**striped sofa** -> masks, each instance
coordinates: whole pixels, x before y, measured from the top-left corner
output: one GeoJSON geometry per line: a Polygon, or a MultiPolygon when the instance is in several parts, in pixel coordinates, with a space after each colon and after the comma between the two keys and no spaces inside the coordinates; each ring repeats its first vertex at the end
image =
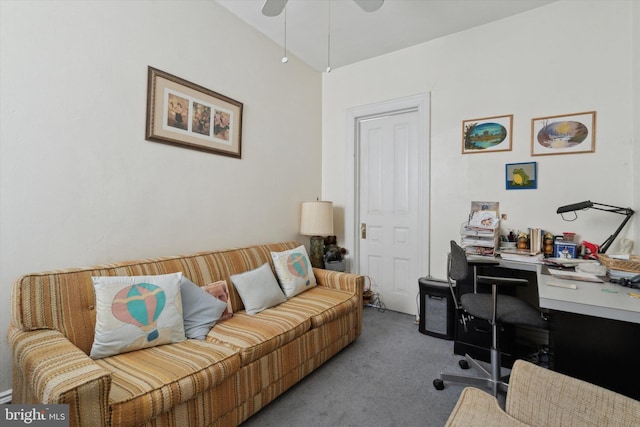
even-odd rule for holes
{"type": "Polygon", "coordinates": [[[11,323],[7,337],[13,356],[13,380],[12,403],[69,404],[70,425],[93,426],[129,426],[150,425],[195,426],[236,426],[244,421],[357,338],[361,334],[363,277],[358,275],[313,269],[319,285],[277,306],[253,315],[245,314],[241,300],[230,279],[231,275],[254,269],[271,260],[270,251],[278,252],[298,247],[296,241],[119,263],[78,269],[71,269],[24,275],[14,283],[11,301],[11,323]],[[88,357],[93,341],[96,317],[95,300],[91,276],[153,275],[179,272],[200,286],[226,279],[235,316],[211,328],[206,340],[190,340],[131,352],[96,360],[88,357]]]}

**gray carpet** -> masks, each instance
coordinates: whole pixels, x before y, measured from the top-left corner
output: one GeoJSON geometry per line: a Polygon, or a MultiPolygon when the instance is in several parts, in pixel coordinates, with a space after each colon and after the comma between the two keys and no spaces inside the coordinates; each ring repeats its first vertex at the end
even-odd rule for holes
{"type": "Polygon", "coordinates": [[[436,391],[431,383],[442,371],[462,372],[456,363],[461,357],[453,355],[453,342],[433,337],[419,333],[414,316],[390,311],[381,312],[371,307],[365,307],[363,315],[363,333],[357,340],[245,422],[243,426],[432,426],[443,426],[455,404],[464,386],[457,384],[448,384],[443,391],[436,391]]]}

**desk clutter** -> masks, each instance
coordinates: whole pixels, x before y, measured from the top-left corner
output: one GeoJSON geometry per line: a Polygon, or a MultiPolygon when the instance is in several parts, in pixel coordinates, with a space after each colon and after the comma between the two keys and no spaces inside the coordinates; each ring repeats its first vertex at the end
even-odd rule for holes
{"type": "Polygon", "coordinates": [[[468,221],[462,224],[460,229],[461,239],[461,246],[467,255],[496,256],[498,253],[500,234],[499,202],[482,202],[474,201],[471,205],[471,211],[469,215],[468,221]]]}
{"type": "Polygon", "coordinates": [[[541,228],[529,228],[522,230],[501,229],[499,202],[472,201],[468,220],[460,225],[460,245],[468,255],[491,257],[499,257],[508,261],[544,264],[554,267],[575,269],[577,274],[588,278],[608,276],[613,281],[635,283],[640,287],[640,255],[630,255],[634,242],[624,238],[620,246],[626,254],[610,255],[599,253],[604,247],[587,241],[580,241],[575,233],[568,231],[558,235],[541,228]]]}

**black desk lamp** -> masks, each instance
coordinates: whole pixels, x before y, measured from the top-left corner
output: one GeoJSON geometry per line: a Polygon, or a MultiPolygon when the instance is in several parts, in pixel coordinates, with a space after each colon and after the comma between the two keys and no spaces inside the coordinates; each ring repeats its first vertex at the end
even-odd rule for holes
{"type": "MultiPolygon", "coordinates": [[[[625,218],[613,234],[606,239],[599,248],[598,253],[605,253],[615,239],[634,213],[636,212],[630,208],[625,208],[588,201],[562,206],[557,209],[557,214],[562,214],[568,212],[574,212],[577,217],[576,211],[589,209],[589,208],[618,214],[625,215],[625,218]]],[[[576,220],[574,219],[570,221],[576,220]]]]}

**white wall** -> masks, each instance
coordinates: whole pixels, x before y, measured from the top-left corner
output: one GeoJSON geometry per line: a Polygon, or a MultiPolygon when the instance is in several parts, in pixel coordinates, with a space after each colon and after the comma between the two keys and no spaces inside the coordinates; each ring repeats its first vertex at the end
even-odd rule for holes
{"type": "MultiPolygon", "coordinates": [[[[640,120],[637,118],[640,113],[640,2],[632,1],[632,13],[631,17],[633,25],[632,34],[632,47],[633,69],[632,73],[633,85],[633,106],[632,110],[634,114],[632,119],[634,127],[633,136],[634,134],[633,155],[633,163],[637,170],[640,166],[640,120]]],[[[635,232],[636,240],[634,253],[640,253],[640,227],[636,227],[635,232]]],[[[634,194],[637,194],[640,187],[640,169],[634,175],[634,194]]],[[[640,196],[635,196],[636,208],[637,215],[640,215],[640,207],[638,203],[640,200],[640,196]]]]}
{"type": "MultiPolygon", "coordinates": [[[[600,244],[617,226],[623,217],[595,211],[581,213],[575,222],[565,222],[555,213],[557,206],[587,200],[640,209],[634,186],[633,166],[638,164],[638,153],[633,163],[633,132],[636,125],[636,153],[640,140],[637,136],[637,122],[638,82],[632,78],[632,33],[632,1],[562,1],[493,23],[339,69],[323,76],[323,197],[340,207],[345,205],[346,148],[348,143],[346,112],[349,108],[426,92],[431,92],[431,215],[430,274],[444,279],[448,240],[459,238],[459,225],[467,219],[471,200],[499,201],[509,220],[502,223],[504,228],[542,227],[558,234],[564,231],[575,231],[580,238],[600,244]],[[592,110],[597,112],[596,153],[530,157],[531,118],[592,110]],[[514,114],[512,152],[461,155],[462,120],[506,114],[514,114]],[[505,163],[538,162],[539,181],[537,190],[505,190],[505,163]]],[[[640,212],[621,234],[636,239],[636,253],[640,243],[640,212]]],[[[337,228],[339,241],[344,241],[344,229],[337,228]]]]}
{"type": "Polygon", "coordinates": [[[0,391],[11,388],[11,356],[6,344],[11,282],[21,274],[45,270],[302,238],[297,234],[300,200],[314,200],[321,192],[321,75],[293,58],[283,66],[279,48],[212,1],[0,1],[0,51],[1,76],[0,213],[0,391]],[[148,64],[245,103],[241,160],[145,141],[146,88],[148,64]]]}

